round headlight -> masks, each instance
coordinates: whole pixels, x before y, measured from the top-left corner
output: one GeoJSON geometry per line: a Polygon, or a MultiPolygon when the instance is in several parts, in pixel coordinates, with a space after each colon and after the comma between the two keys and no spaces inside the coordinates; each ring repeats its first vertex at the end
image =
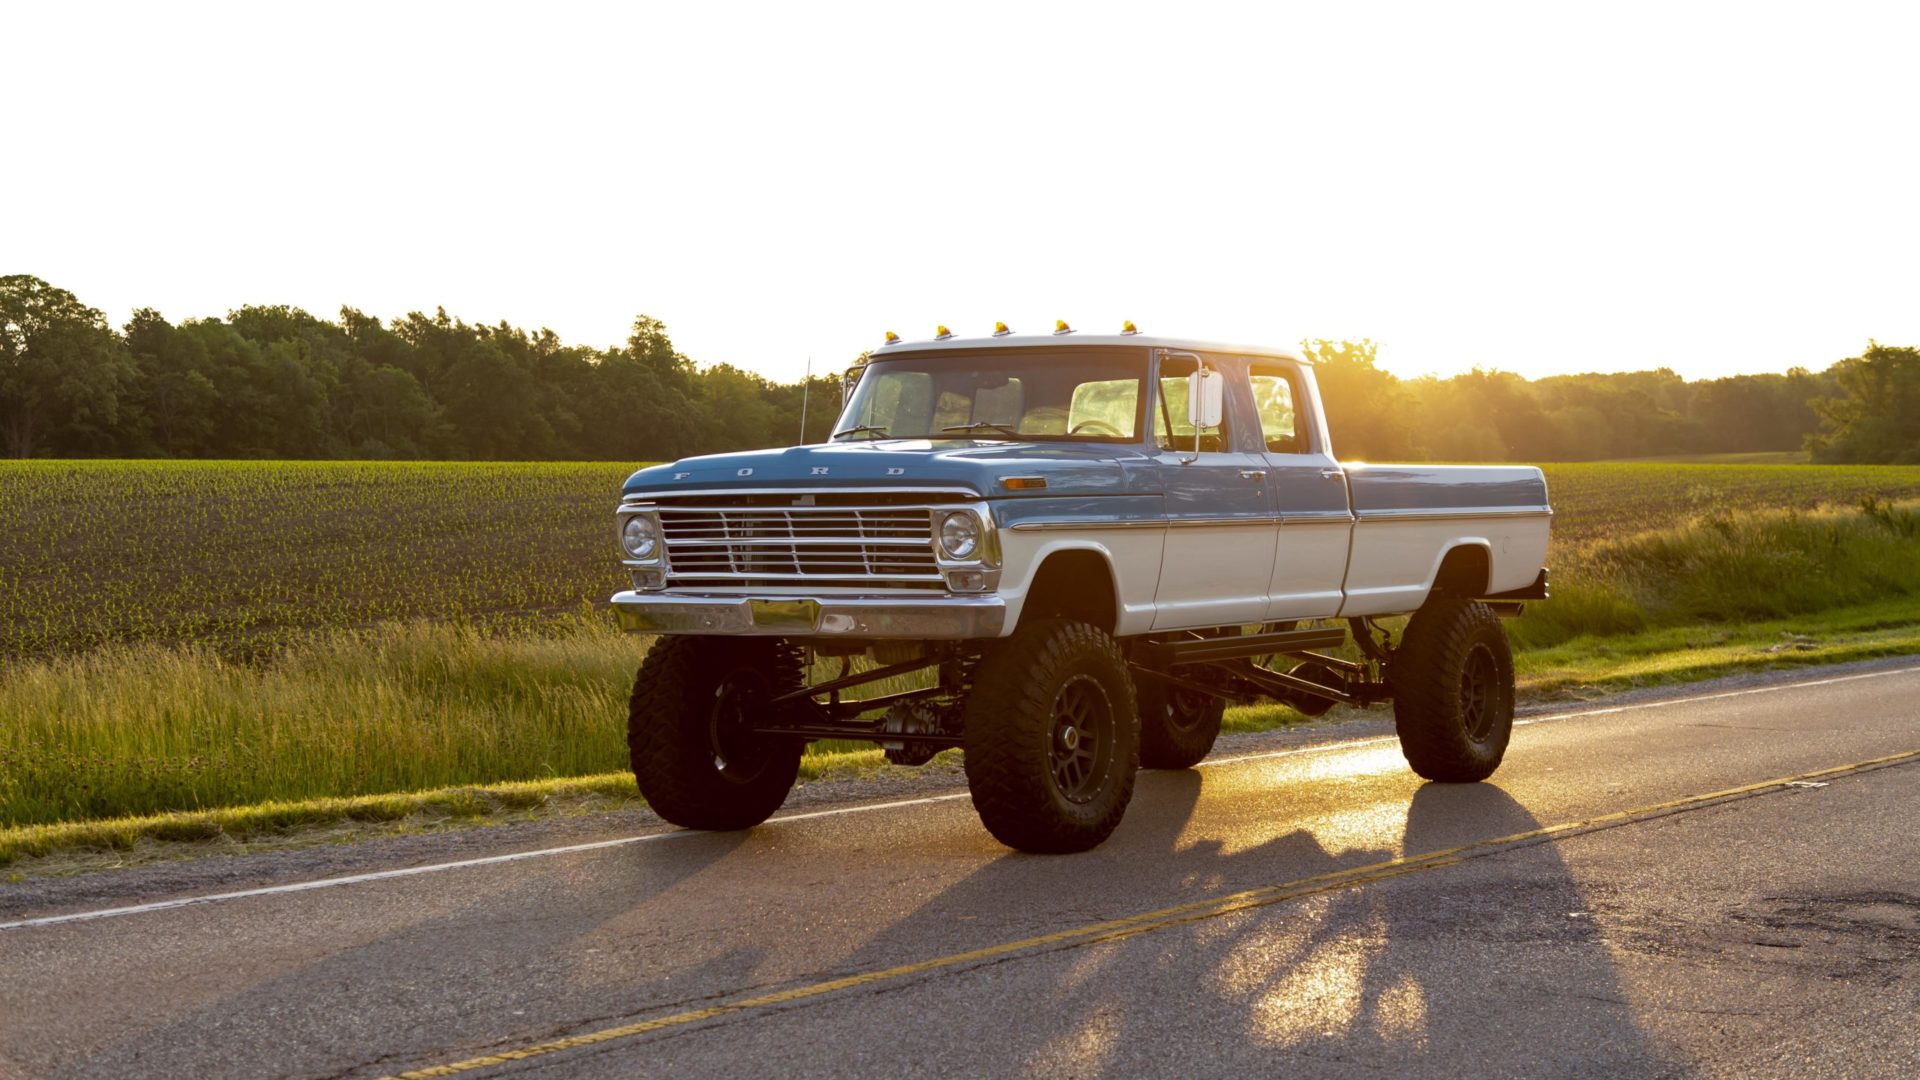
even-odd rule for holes
{"type": "Polygon", "coordinates": [[[622,529],[621,538],[623,548],[629,557],[641,560],[651,559],[657,551],[659,538],[657,525],[651,517],[642,515],[629,518],[622,529]]]}
{"type": "Polygon", "coordinates": [[[974,555],[979,545],[979,525],[971,513],[958,512],[948,514],[940,524],[940,544],[947,556],[953,559],[966,559],[974,555]]]}

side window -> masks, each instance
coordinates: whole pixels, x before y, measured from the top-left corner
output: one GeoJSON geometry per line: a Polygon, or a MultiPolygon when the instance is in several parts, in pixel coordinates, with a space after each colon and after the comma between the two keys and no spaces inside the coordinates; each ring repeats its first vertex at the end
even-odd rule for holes
{"type": "Polygon", "coordinates": [[[1306,449],[1295,407],[1294,383],[1284,372],[1276,368],[1257,366],[1251,371],[1251,386],[1261,423],[1263,440],[1268,451],[1282,453],[1298,453],[1306,449]]]}
{"type": "MultiPolygon", "coordinates": [[[[1156,446],[1164,450],[1191,451],[1194,446],[1194,429],[1188,413],[1188,380],[1197,367],[1193,361],[1175,357],[1163,360],[1160,365],[1154,427],[1156,446]]],[[[1224,417],[1222,427],[1201,433],[1198,449],[1202,452],[1220,452],[1230,443],[1224,417]]]]}

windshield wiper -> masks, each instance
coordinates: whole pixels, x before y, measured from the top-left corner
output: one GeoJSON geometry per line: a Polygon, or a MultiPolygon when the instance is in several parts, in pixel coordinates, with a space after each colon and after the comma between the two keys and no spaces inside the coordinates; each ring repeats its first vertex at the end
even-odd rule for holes
{"type": "Polygon", "coordinates": [[[865,434],[872,436],[888,436],[888,430],[885,426],[859,425],[834,432],[832,438],[837,439],[843,436],[865,434]]]}
{"type": "Polygon", "coordinates": [[[1014,427],[990,422],[978,421],[962,425],[948,426],[940,429],[943,433],[956,432],[965,432],[970,433],[983,428],[993,430],[1009,436],[1018,437],[1020,433],[1014,427]]]}

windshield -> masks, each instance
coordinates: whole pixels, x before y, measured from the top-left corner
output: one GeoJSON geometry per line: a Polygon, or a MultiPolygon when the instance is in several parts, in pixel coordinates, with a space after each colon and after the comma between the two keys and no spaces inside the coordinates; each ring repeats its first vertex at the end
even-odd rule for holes
{"type": "Polygon", "coordinates": [[[912,355],[875,360],[867,365],[834,429],[836,441],[891,438],[964,438],[1075,441],[1134,441],[1139,429],[1147,357],[1145,349],[1074,349],[1051,347],[912,355]]]}

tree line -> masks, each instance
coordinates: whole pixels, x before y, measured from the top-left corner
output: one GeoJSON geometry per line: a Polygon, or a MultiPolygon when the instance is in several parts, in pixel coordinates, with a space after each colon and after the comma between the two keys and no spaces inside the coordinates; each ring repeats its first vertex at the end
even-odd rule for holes
{"type": "MultiPolygon", "coordinates": [[[[808,400],[805,441],[827,438],[840,401],[838,372],[787,385],[725,364],[699,366],[675,349],[662,322],[640,315],[623,346],[599,348],[563,344],[551,331],[466,323],[440,310],[384,321],[349,307],[330,321],[289,306],[252,306],[175,324],[144,308],[118,329],[71,293],[29,275],[0,276],[0,450],[12,457],[362,458],[661,460],[724,450],[788,445],[800,438],[803,391],[808,400]]],[[[1303,346],[1313,358],[1341,456],[1374,460],[1580,460],[1810,448],[1818,461],[1920,462],[1920,350],[1878,345],[1817,373],[1806,369],[1688,382],[1669,369],[1529,379],[1496,370],[1404,380],[1378,367],[1375,343],[1315,340],[1303,346]]]]}

